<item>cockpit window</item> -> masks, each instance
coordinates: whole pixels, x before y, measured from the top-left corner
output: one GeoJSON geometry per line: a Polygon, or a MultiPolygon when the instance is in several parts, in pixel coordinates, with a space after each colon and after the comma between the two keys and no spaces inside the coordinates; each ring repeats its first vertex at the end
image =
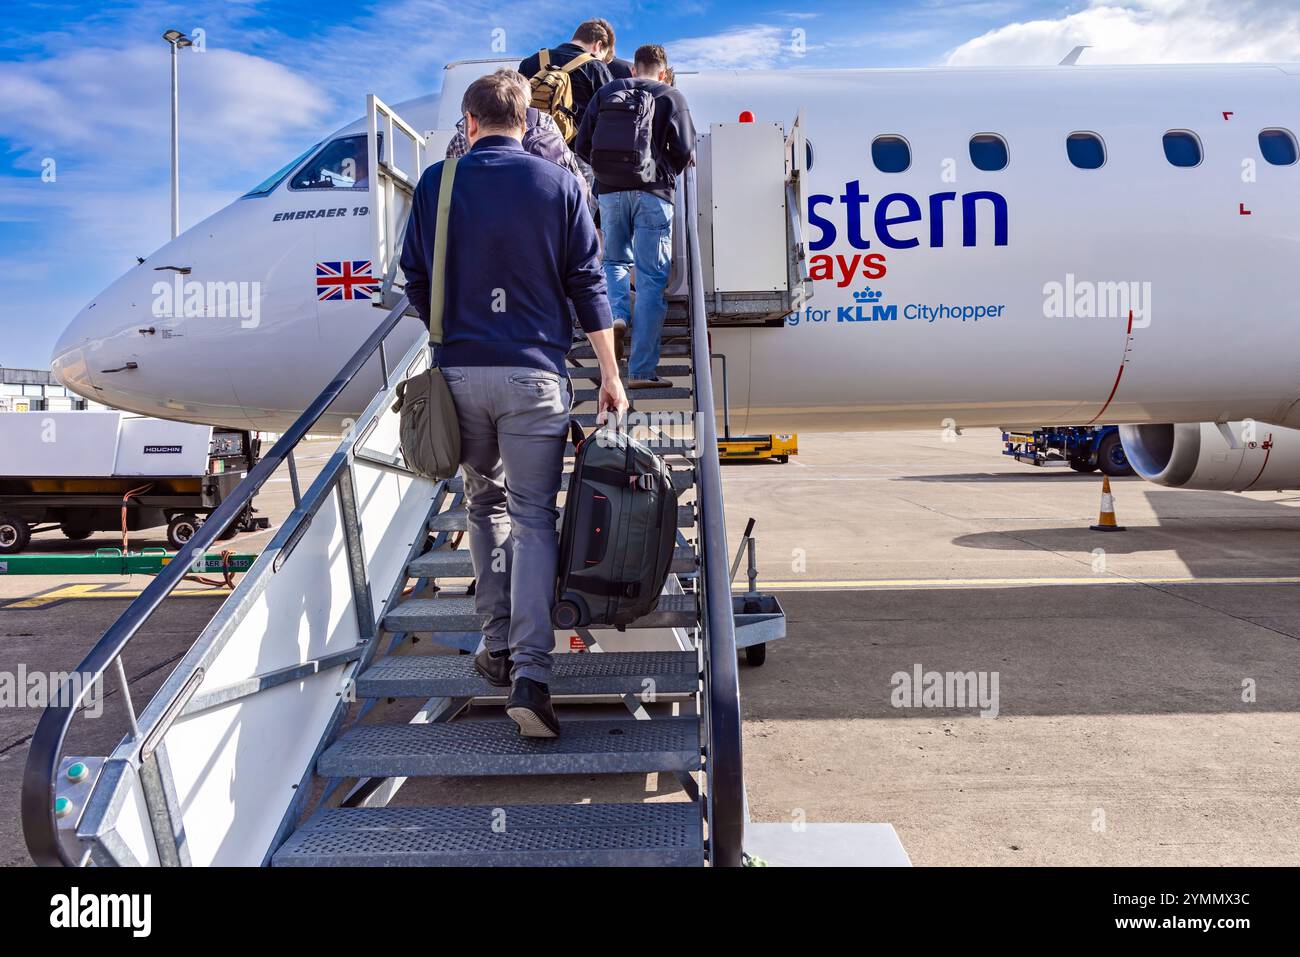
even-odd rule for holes
{"type": "Polygon", "coordinates": [[[365,134],[343,137],[328,143],[313,160],[291,177],[290,188],[296,190],[319,189],[361,189],[369,187],[368,172],[367,139],[365,134]]]}
{"type": "Polygon", "coordinates": [[[290,162],[281,168],[261,183],[245,194],[245,197],[264,196],[272,192],[288,174],[310,155],[316,151],[321,144],[317,143],[309,148],[290,162]]]}

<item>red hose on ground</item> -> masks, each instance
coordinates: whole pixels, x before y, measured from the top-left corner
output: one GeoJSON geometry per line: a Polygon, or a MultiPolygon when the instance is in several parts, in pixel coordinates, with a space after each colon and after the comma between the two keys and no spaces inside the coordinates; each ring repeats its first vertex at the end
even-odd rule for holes
{"type": "Polygon", "coordinates": [[[121,510],[122,550],[124,554],[128,552],[129,548],[129,538],[127,516],[128,506],[131,498],[139,494],[141,494],[153,488],[153,483],[129,491],[123,496],[121,510]]]}

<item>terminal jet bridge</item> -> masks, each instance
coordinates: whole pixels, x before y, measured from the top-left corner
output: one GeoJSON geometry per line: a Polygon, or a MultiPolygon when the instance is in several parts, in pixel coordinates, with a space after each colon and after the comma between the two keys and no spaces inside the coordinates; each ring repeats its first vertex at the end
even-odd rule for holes
{"type": "MultiPolygon", "coordinates": [[[[715,127],[680,182],[673,315],[665,327],[661,375],[674,386],[633,392],[636,414],[680,410],[648,421],[647,442],[670,461],[683,501],[672,574],[656,609],[623,632],[582,629],[556,637],[580,652],[557,654],[551,689],[558,706],[569,705],[559,739],[524,739],[501,710],[503,693],[476,677],[469,654],[480,638],[471,590],[451,583],[474,576],[467,549],[460,546],[467,520],[461,481],[431,482],[409,470],[401,458],[394,402],[396,384],[428,365],[424,341],[393,358],[386,343],[410,310],[394,263],[412,189],[425,165],[427,140],[371,96],[372,221],[387,313],[363,345],[188,543],[102,636],[40,720],[31,742],[22,791],[23,826],[35,862],[68,865],[739,865],[743,861],[746,806],[742,760],[737,648],[784,636],[784,614],[769,596],[731,593],[707,322],[777,322],[794,300],[802,265],[797,219],[801,140],[758,125],[715,127]],[[142,709],[127,670],[141,630],[227,525],[281,466],[287,469],[296,506],[275,537],[142,709]],[[670,772],[681,785],[681,800],[650,803],[392,804],[407,779],[516,776],[526,796],[536,775],[670,772]],[[371,375],[379,365],[375,397],[309,486],[303,489],[294,453],[354,377],[371,375]],[[115,683],[128,731],[111,755],[93,758],[67,753],[73,719],[115,683]],[[733,162],[764,144],[752,189],[705,189],[710,153],[733,162]],[[753,206],[757,195],[766,201],[741,230],[730,219],[739,200],[753,206]],[[733,245],[744,240],[750,273],[730,261],[733,245]],[[568,716],[584,703],[606,706],[600,717],[568,716]],[[409,703],[401,721],[390,717],[394,700],[409,703]],[[393,160],[405,138],[410,165],[393,160]]],[[[598,375],[590,345],[570,352],[576,418],[593,428],[598,375]]]]}

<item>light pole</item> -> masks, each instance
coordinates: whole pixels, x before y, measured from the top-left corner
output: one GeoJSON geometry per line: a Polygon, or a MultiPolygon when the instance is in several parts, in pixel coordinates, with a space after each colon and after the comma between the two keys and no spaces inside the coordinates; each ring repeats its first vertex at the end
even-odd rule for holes
{"type": "Polygon", "coordinates": [[[172,238],[178,237],[180,231],[179,218],[179,110],[178,87],[178,56],[179,48],[192,46],[192,42],[183,32],[172,29],[164,32],[163,37],[171,46],[171,89],[172,99],[171,116],[172,144],[171,167],[171,230],[172,238]]]}

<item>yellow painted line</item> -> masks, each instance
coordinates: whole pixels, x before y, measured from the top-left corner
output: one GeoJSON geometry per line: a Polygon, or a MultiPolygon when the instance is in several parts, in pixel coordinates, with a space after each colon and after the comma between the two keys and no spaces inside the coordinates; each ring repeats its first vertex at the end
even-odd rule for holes
{"type": "MultiPolygon", "coordinates": [[[[915,579],[792,581],[777,582],[760,580],[760,589],[764,591],[857,590],[877,590],[900,589],[1056,586],[1107,585],[1188,585],[1300,585],[1300,577],[1245,577],[1241,578],[1173,577],[1164,578],[1100,576],[1081,577],[974,579],[915,579]]],[[[743,593],[747,586],[743,584],[733,584],[733,591],[743,593]]]]}
{"type": "Polygon", "coordinates": [[[103,586],[97,585],[78,584],[56,588],[33,597],[5,604],[4,608],[37,608],[70,599],[88,597],[90,593],[103,586]]]}
{"type": "MultiPolygon", "coordinates": [[[[132,599],[137,597],[143,592],[137,589],[117,590],[101,582],[100,584],[76,584],[59,587],[28,598],[10,602],[0,602],[0,609],[26,609],[41,608],[71,600],[100,599],[132,599]]],[[[224,593],[214,588],[207,589],[189,589],[173,591],[169,597],[198,597],[224,593]]]]}

